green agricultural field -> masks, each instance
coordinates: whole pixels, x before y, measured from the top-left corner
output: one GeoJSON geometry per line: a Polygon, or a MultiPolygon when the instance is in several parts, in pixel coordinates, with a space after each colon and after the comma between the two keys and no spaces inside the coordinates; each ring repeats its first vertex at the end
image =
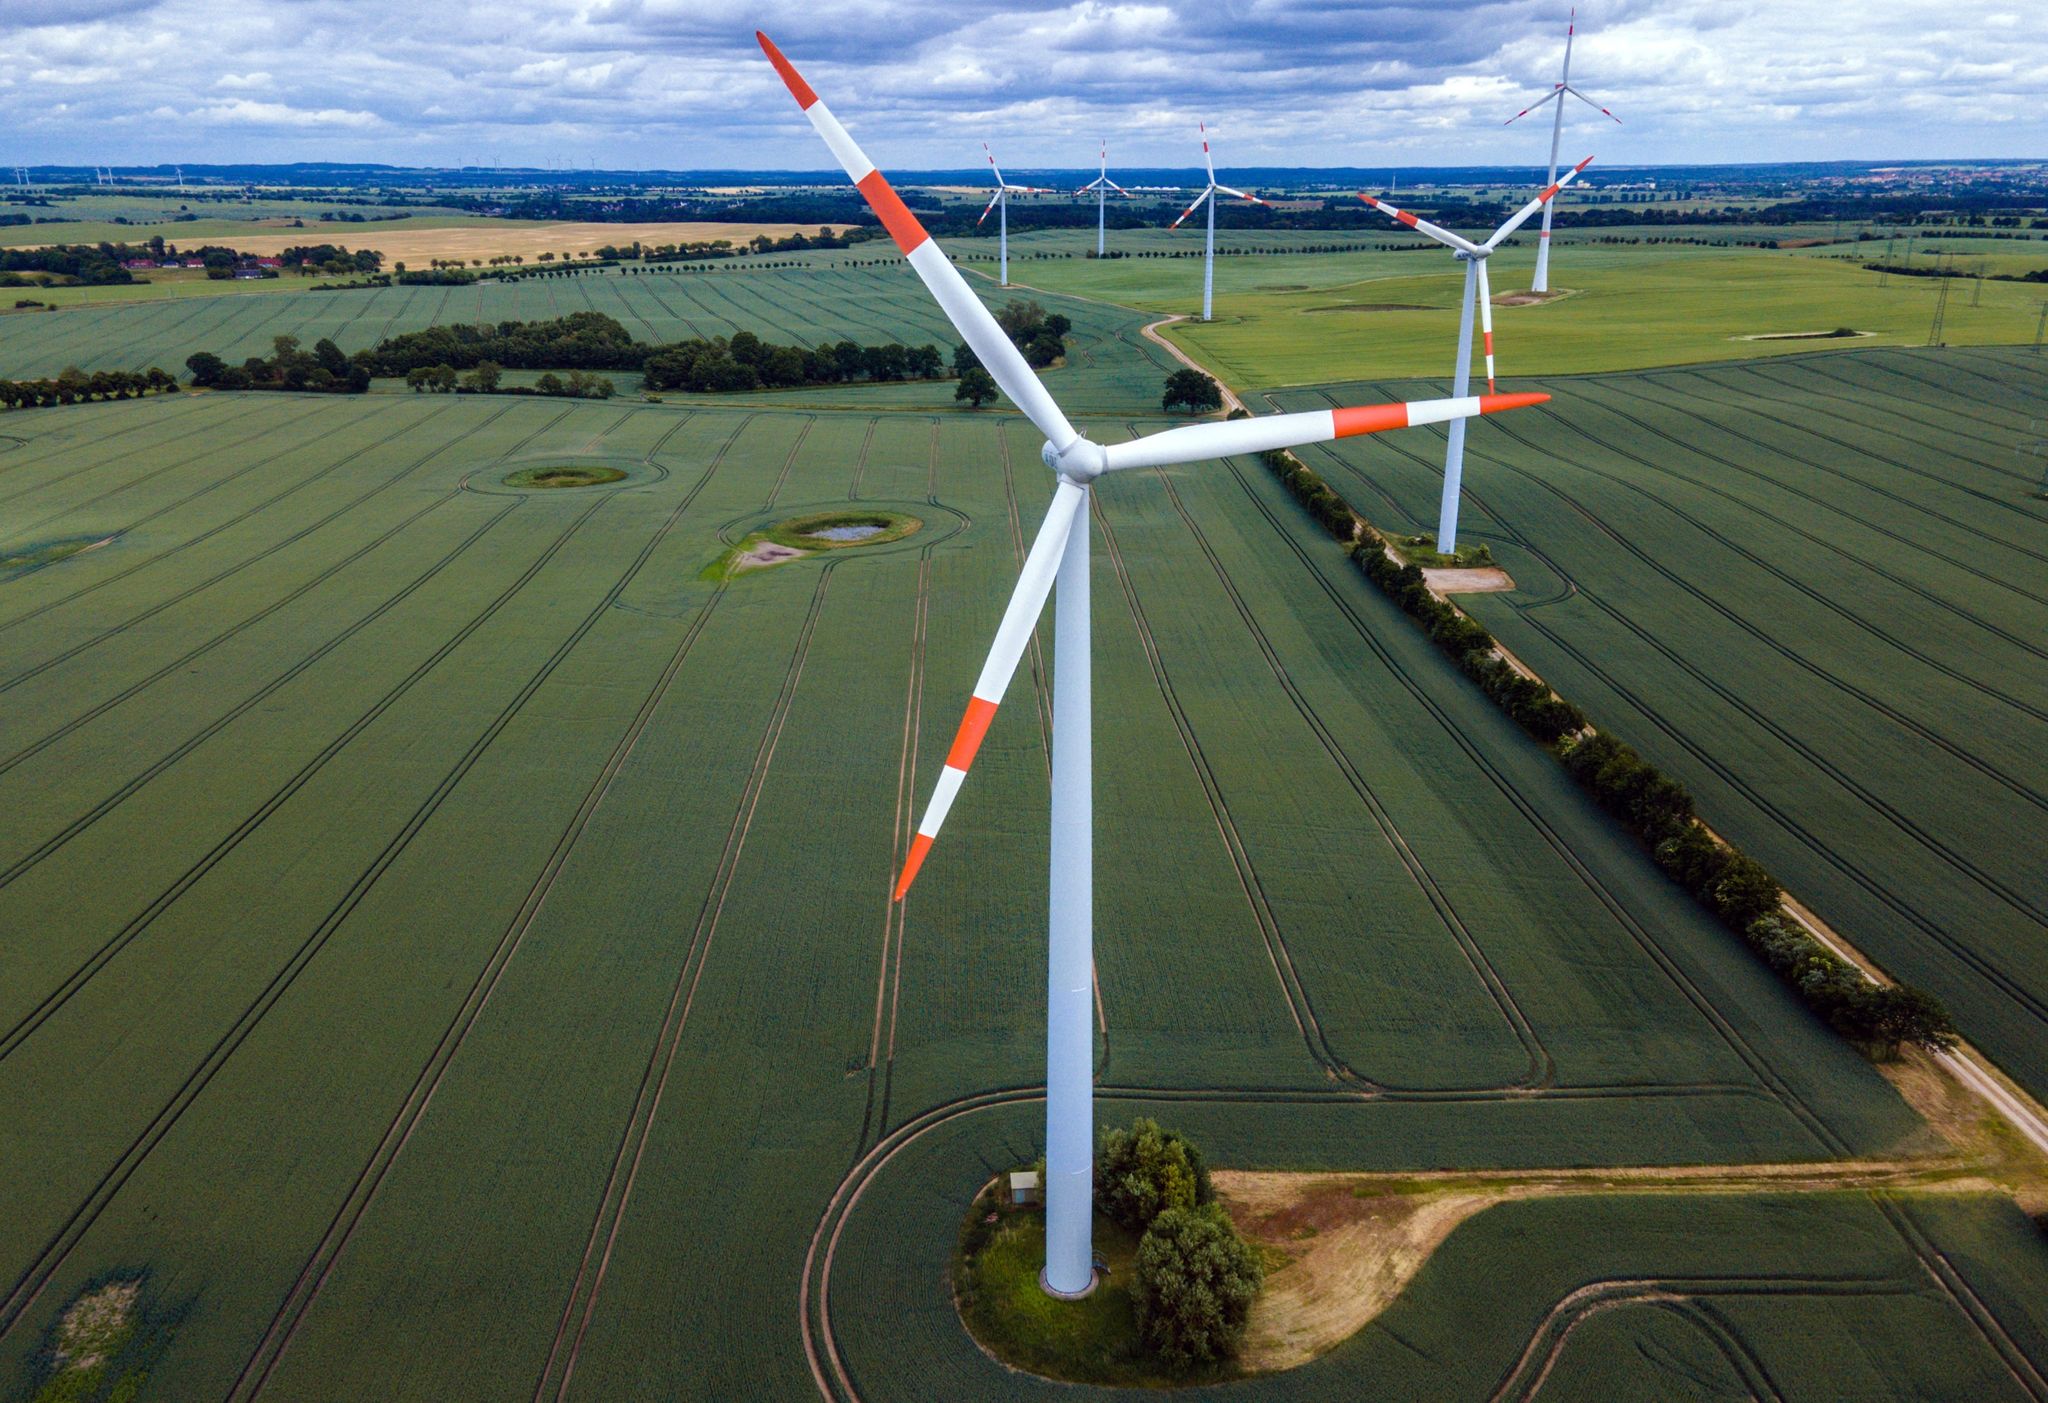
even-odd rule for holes
{"type": "MultiPolygon", "coordinates": [[[[2038,841],[2048,797],[2048,501],[2041,496],[2048,460],[2020,449],[2040,437],[2048,358],[2016,350],[1815,355],[1773,362],[1537,382],[1557,396],[1545,409],[1475,428],[1469,441],[1461,538],[1487,541],[1521,588],[1471,599],[1472,612],[1543,675],[1692,788],[1710,822],[1772,867],[1794,892],[1897,975],[1942,994],[1968,1036],[2039,1096],[2048,1087],[2048,853],[2038,841]]],[[[1304,453],[1367,513],[1393,528],[1434,529],[1442,450],[1414,437],[1304,453]]],[[[1424,387],[1375,383],[1268,396],[1280,408],[1362,400],[1424,387]]]]}
{"type": "MultiPolygon", "coordinates": [[[[1922,346],[1931,332],[1936,283],[1932,279],[1882,278],[1861,266],[1882,256],[1882,243],[1851,243],[1784,251],[1671,242],[1674,230],[1645,228],[1560,231],[1552,284],[1572,294],[1539,306],[1496,306],[1495,327],[1502,375],[1539,368],[1546,374],[1571,374],[1795,353],[1811,349],[1811,342],[1749,338],[1852,328],[1859,346],[1922,346]]],[[[1238,390],[1413,375],[1419,367],[1454,362],[1461,269],[1449,255],[1398,230],[1378,240],[1335,234],[1264,234],[1235,230],[1219,232],[1214,323],[1178,322],[1165,333],[1238,390]],[[1355,243],[1354,252],[1285,254],[1286,246],[1355,243]]],[[[1012,242],[1011,273],[1014,281],[1167,315],[1200,313],[1202,233],[1117,232],[1111,242],[1132,256],[1104,261],[1078,256],[1093,245],[1093,232],[1036,233],[1012,242]]],[[[2031,343],[2046,290],[2037,283],[1952,283],[1943,337],[1951,345],[2031,343]]],[[[1951,240],[1956,249],[1972,244],[1986,272],[2017,272],[2048,265],[2048,244],[1951,240]]],[[[1492,260],[1495,297],[1528,287],[1535,242],[1524,236],[1492,260]]],[[[1826,229],[1709,227],[1679,236],[1709,239],[1827,237],[1826,229]]],[[[991,241],[959,240],[956,257],[994,275],[991,241]]]]}
{"type": "MultiPolygon", "coordinates": [[[[809,1397],[842,1366],[862,1397],[1021,1388],[972,1351],[931,1268],[987,1175],[1036,1154],[1030,1089],[1041,1075],[1048,650],[1033,650],[911,902],[892,909],[888,886],[1049,489],[1033,432],[1013,415],[896,403],[882,413],[786,404],[591,404],[475,396],[205,394],[15,414],[0,459],[0,554],[31,564],[0,579],[0,1133],[0,1381],[24,1392],[44,1333],[86,1288],[139,1276],[149,1308],[179,1322],[148,1380],[160,1398],[809,1397]],[[869,508],[918,517],[915,535],[719,580],[702,576],[733,542],[812,512],[869,508]],[[608,485],[540,491],[504,485],[521,468],[582,465],[622,470],[608,485]]],[[[1098,914],[1104,1116],[1150,1109],[1190,1127],[1226,1165],[1391,1168],[1803,1161],[1925,1149],[1927,1132],[1886,1084],[1685,898],[1383,600],[1252,463],[1120,476],[1096,500],[1098,914]]],[[[1914,1343],[1916,1379],[1997,1380],[1999,1334],[2029,1370],[2048,1366],[2035,1313],[2048,1268],[1997,1206],[1965,1199],[1931,1219],[1863,1199],[1730,1203],[1702,1234],[1699,1202],[1520,1207],[1477,1219],[1388,1322],[1308,1371],[1237,1391],[1279,1397],[1402,1388],[1401,1339],[1498,1378],[1557,1305],[1594,1277],[1747,1273],[1744,1347],[1813,1397],[1796,1352],[1816,1329],[1846,1354],[1914,1343]],[[1944,1298],[1925,1283],[1946,1250],[1971,1287],[1944,1298]]],[[[913,291],[858,269],[772,280],[737,274],[551,281],[518,289],[409,289],[329,330],[360,346],[385,326],[630,300],[645,324],[716,314],[823,334],[878,289],[869,334],[914,330],[913,291]]],[[[1161,370],[1105,311],[1077,344],[1099,360],[1083,419],[1104,437],[1145,426],[1161,370]]],[[[1632,1368],[1635,1319],[1563,1354],[1587,1390],[1632,1368]]],[[[126,353],[144,361],[207,342],[199,323],[126,353]]],[[[242,325],[242,343],[318,327],[242,325]]]]}

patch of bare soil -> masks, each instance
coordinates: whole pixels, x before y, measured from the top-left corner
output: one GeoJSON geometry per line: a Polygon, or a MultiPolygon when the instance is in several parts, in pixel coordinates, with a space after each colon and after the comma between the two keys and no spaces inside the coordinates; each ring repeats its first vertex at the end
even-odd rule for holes
{"type": "Polygon", "coordinates": [[[53,1355],[60,1371],[84,1372],[100,1365],[124,1341],[139,1292],[138,1281],[115,1281],[79,1299],[66,1311],[59,1324],[53,1355]]]}
{"type": "Polygon", "coordinates": [[[1495,306],[1508,307],[1519,307],[1547,303],[1573,294],[1576,289],[1551,289],[1543,292],[1528,290],[1500,293],[1491,299],[1495,306]]]}
{"type": "Polygon", "coordinates": [[[763,541],[733,559],[730,573],[736,573],[749,569],[772,565],[803,556],[803,551],[771,541],[763,541]]]}
{"type": "Polygon", "coordinates": [[[1812,340],[1830,340],[1859,339],[1873,336],[1877,333],[1844,329],[1823,331],[1806,331],[1750,334],[1731,338],[1742,341],[1812,340]]]}
{"type": "Polygon", "coordinates": [[[1328,312],[1363,312],[1367,313],[1414,310],[1432,310],[1420,304],[1352,302],[1319,306],[1303,309],[1307,312],[1317,313],[1328,312]]]}
{"type": "Polygon", "coordinates": [[[1463,593],[1507,592],[1517,587],[1512,579],[1504,570],[1497,567],[1481,568],[1426,568],[1422,571],[1427,588],[1440,595],[1463,593]]]}

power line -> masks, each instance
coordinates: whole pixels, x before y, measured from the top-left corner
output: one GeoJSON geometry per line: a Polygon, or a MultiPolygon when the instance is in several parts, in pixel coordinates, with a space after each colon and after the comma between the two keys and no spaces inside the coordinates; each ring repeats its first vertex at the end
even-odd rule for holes
{"type": "Polygon", "coordinates": [[[1950,280],[1944,260],[1937,260],[1935,275],[1937,286],[1937,298],[1927,345],[1931,347],[1941,347],[1950,280]]]}

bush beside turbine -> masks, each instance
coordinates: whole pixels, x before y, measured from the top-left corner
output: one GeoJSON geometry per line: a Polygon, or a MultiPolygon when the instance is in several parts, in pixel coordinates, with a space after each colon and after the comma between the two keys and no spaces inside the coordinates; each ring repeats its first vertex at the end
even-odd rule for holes
{"type": "Polygon", "coordinates": [[[1047,1258],[1040,1284],[1061,1299],[1085,1295],[1095,1284],[1091,1238],[1093,1161],[1092,732],[1088,501],[1096,478],[1119,470],[1196,462],[1469,417],[1544,402],[1548,395],[1528,394],[1339,408],[1178,427],[1120,443],[1096,444],[1074,428],[996,319],[813,89],[764,34],[756,39],[798,103],[934,298],[1003,392],[1045,437],[1040,457],[1056,478],[1052,502],[1034,539],[892,894],[905,899],[965,779],[1046,602],[1057,584],[1051,789],[1045,1199],[1047,1258]]]}
{"type": "MultiPolygon", "coordinates": [[[[1363,193],[1359,198],[1391,217],[1453,250],[1454,256],[1465,264],[1457,359],[1453,389],[1453,398],[1465,395],[1469,389],[1475,299],[1481,310],[1489,394],[1495,387],[1491,300],[1487,260],[1509,236],[1539,210],[1547,208],[1558,192],[1590,164],[1591,156],[1552,183],[1479,244],[1363,193]]],[[[1449,428],[1436,550],[1445,555],[1455,555],[1465,429],[1463,419],[1452,420],[1449,428]]]]}

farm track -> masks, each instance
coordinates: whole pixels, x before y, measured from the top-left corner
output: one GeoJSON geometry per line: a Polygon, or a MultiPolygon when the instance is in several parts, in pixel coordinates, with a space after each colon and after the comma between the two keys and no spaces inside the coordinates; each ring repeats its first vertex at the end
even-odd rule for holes
{"type": "MultiPolygon", "coordinates": [[[[89,637],[0,682],[0,694],[119,635],[296,542],[397,483],[434,456],[429,453],[413,461],[401,473],[288,536],[232,566],[170,596],[122,622],[89,637]]],[[[252,518],[272,506],[407,432],[414,425],[406,423],[378,440],[350,452],[337,461],[210,528],[136,564],[0,625],[2,631],[178,554],[252,518]]],[[[487,427],[508,410],[499,410],[477,428],[487,427]]],[[[233,475],[237,476],[265,464],[260,463],[233,475]]]]}
{"type": "MultiPolygon", "coordinates": [[[[240,1015],[66,1220],[0,1301],[0,1338],[13,1331],[37,1296],[99,1216],[214,1077],[273,1008],[487,750],[625,588],[633,572],[658,541],[658,536],[488,725],[402,826],[240,1015]]],[[[285,802],[320,767],[445,658],[529,583],[610,496],[601,496],[581,511],[493,604],[445,642],[389,694],[244,821],[117,938],[124,945],[285,802]]]]}
{"type": "Polygon", "coordinates": [[[566,1399],[584,1339],[597,1306],[612,1253],[616,1245],[702,975],[779,742],[795,698],[837,562],[823,562],[812,599],[727,834],[718,869],[700,907],[673,989],[664,1021],[654,1043],[576,1274],[533,1397],[566,1399]]]}
{"type": "MultiPolygon", "coordinates": [[[[582,800],[427,1061],[279,1307],[227,1396],[230,1403],[257,1398],[284,1356],[375,1199],[385,1179],[428,1112],[435,1094],[544,906],[561,873],[672,686],[725,593],[722,585],[694,616],[582,800]]],[[[660,535],[673,528],[716,474],[725,454],[722,449],[671,513],[660,535]]],[[[645,455],[651,463],[688,416],[669,429],[645,455]]]]}
{"type": "Polygon", "coordinates": [[[1331,764],[1342,774],[1389,846],[1459,949],[1530,1060],[1524,1077],[1501,1086],[1540,1087],[1555,1083],[1555,1060],[1505,982],[1428,867],[1403,834],[1375,790],[1356,767],[1333,732],[1298,687],[1251,608],[1195,518],[1187,510],[1171,477],[1162,469],[1153,470],[1178,516],[1194,539],[1275,678],[1304,723],[1317,738],[1331,764]]]}

